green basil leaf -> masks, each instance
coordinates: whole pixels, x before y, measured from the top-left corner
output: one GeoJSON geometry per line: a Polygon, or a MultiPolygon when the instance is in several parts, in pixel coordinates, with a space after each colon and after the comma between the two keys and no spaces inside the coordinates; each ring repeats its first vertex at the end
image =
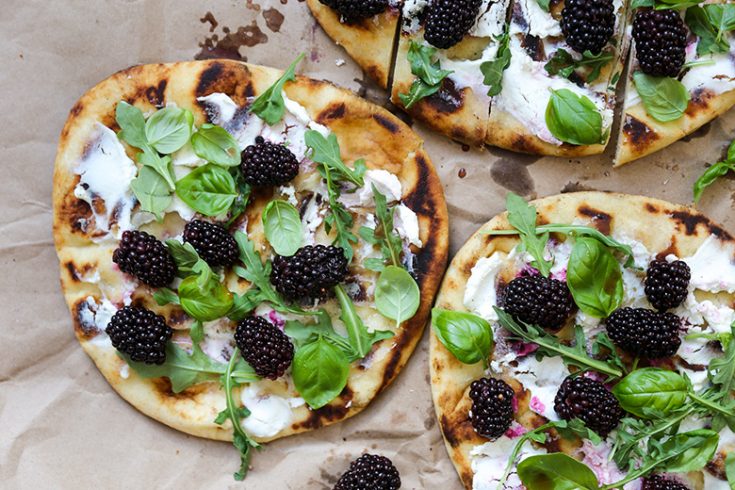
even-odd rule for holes
{"type": "Polygon", "coordinates": [[[283,119],[285,112],[285,104],[282,93],[286,82],[295,80],[295,71],[296,67],[304,58],[306,54],[302,53],[297,58],[286,70],[276,83],[270,87],[254,101],[250,108],[250,112],[255,114],[266,122],[269,126],[273,126],[283,119]]]}
{"type": "Polygon", "coordinates": [[[611,390],[618,400],[622,408],[628,412],[642,418],[649,418],[649,412],[643,408],[653,408],[666,415],[682,407],[688,398],[689,390],[688,384],[684,377],[673,371],[656,368],[643,368],[630,373],[611,390]]]}
{"type": "MultiPolygon", "coordinates": [[[[501,93],[504,73],[510,64],[512,53],[510,49],[510,37],[509,28],[507,25],[502,36],[497,40],[498,44],[498,50],[495,60],[483,62],[479,67],[484,77],[483,84],[489,87],[488,96],[492,97],[501,93]]],[[[545,0],[548,5],[548,0],[545,0]]]]}
{"type": "MultiPolygon", "coordinates": [[[[178,290],[181,306],[187,314],[199,321],[213,321],[226,316],[233,306],[233,296],[224,285],[220,283],[217,277],[208,270],[207,274],[191,275],[183,280],[178,290]]],[[[200,260],[199,264],[204,263],[200,260]]]]}
{"type": "Polygon", "coordinates": [[[725,461],[725,469],[727,480],[731,490],[735,490],[735,452],[731,451],[727,455],[725,461]]]}
{"type": "Polygon", "coordinates": [[[369,353],[373,345],[378,342],[387,339],[392,338],[395,334],[389,331],[379,331],[369,332],[360,317],[354,304],[341,285],[335,286],[335,291],[341,310],[340,318],[345,325],[350,343],[356,355],[356,359],[362,359],[369,353]]]}
{"type": "Polygon", "coordinates": [[[305,144],[311,151],[310,158],[316,163],[324,165],[337,174],[337,178],[349,181],[359,187],[365,186],[363,177],[365,172],[364,161],[356,162],[354,169],[349,168],[342,160],[340,147],[336,134],[330,133],[326,139],[322,134],[315,130],[310,130],[305,133],[304,138],[305,144]]]}
{"type": "Polygon", "coordinates": [[[135,148],[144,149],[148,146],[148,142],[145,132],[145,118],[141,110],[124,101],[120,101],[116,107],[116,121],[121,130],[118,137],[135,148]]]}
{"type": "Polygon", "coordinates": [[[678,120],[683,116],[688,106],[690,98],[689,90],[679,81],[673,78],[667,77],[655,77],[639,72],[635,72],[633,76],[637,92],[639,93],[648,114],[654,119],[660,122],[669,122],[678,120]]]}
{"type": "Polygon", "coordinates": [[[519,233],[524,250],[530,254],[534,259],[532,264],[544,277],[548,277],[552,266],[551,262],[545,258],[545,250],[549,235],[547,233],[541,234],[537,234],[536,224],[537,218],[537,211],[535,207],[526,202],[523,198],[512,192],[507,195],[506,201],[506,205],[508,213],[508,221],[519,233]]]}
{"type": "Polygon", "coordinates": [[[517,475],[528,490],[596,490],[600,487],[596,475],[591,469],[582,463],[563,453],[554,453],[532,456],[520,462],[517,467],[517,475]]]}
{"type": "Polygon", "coordinates": [[[427,45],[423,45],[412,41],[408,49],[407,57],[411,67],[412,74],[418,78],[412,83],[409,94],[399,94],[399,98],[407,109],[411,108],[416,102],[437,92],[441,87],[443,81],[452,71],[442,70],[438,61],[435,62],[431,60],[436,53],[437,49],[427,45]]]}
{"type": "Polygon", "coordinates": [[[184,202],[197,212],[207,216],[218,216],[227,212],[238,195],[233,177],[227,170],[211,164],[209,164],[196,169],[176,183],[176,193],[184,202]]]}
{"type": "Polygon", "coordinates": [[[238,144],[234,137],[222,127],[211,124],[203,124],[191,138],[191,143],[195,153],[200,157],[209,162],[222,166],[229,167],[238,166],[241,162],[240,149],[238,144]]]}
{"type": "Polygon", "coordinates": [[[446,348],[460,361],[465,364],[474,364],[480,362],[487,363],[493,347],[493,334],[490,324],[482,318],[473,314],[434,308],[432,312],[432,326],[437,337],[446,348]]]}
{"type": "Polygon", "coordinates": [[[170,106],[156,112],[146,121],[145,134],[149,145],[161,154],[168,155],[173,153],[182,148],[190,139],[192,135],[194,119],[192,113],[186,109],[170,106]]]}
{"type": "Polygon", "coordinates": [[[729,51],[729,47],[726,41],[723,45],[722,40],[718,41],[717,36],[717,32],[714,28],[706,11],[702,7],[694,6],[686,10],[685,21],[691,31],[699,38],[697,46],[697,55],[704,56],[711,54],[725,53],[729,51]]]}
{"type": "Polygon", "coordinates": [[[709,430],[696,430],[679,434],[666,440],[661,446],[661,452],[664,456],[662,462],[657,466],[658,470],[675,473],[680,473],[701,470],[714,457],[720,439],[716,432],[709,430]]]}
{"type": "Polygon", "coordinates": [[[596,318],[606,318],[621,305],[623,298],[623,283],[620,265],[610,251],[600,242],[593,238],[579,236],[572,250],[567,271],[567,283],[577,306],[585,313],[596,318]]]}
{"type": "Polygon", "coordinates": [[[145,167],[147,167],[155,171],[163,178],[169,187],[169,191],[173,191],[175,189],[174,176],[172,168],[172,161],[170,156],[165,156],[161,157],[158,153],[151,149],[149,149],[138,155],[139,162],[145,167]]]}
{"type": "Polygon", "coordinates": [[[172,204],[172,194],[167,183],[155,170],[150,167],[144,166],[139,171],[138,175],[131,183],[131,188],[136,198],[139,202],[142,210],[154,214],[159,220],[163,219],[165,210],[172,204]]]}
{"type": "Polygon", "coordinates": [[[177,293],[172,290],[168,288],[160,288],[153,293],[153,297],[156,302],[159,306],[164,306],[168,304],[174,304],[179,305],[180,303],[179,298],[177,293]]]}
{"type": "Polygon", "coordinates": [[[549,12],[550,6],[550,0],[536,0],[536,1],[543,11],[544,10],[545,12],[549,12]]]}
{"type": "Polygon", "coordinates": [[[266,207],[263,213],[262,218],[265,234],[267,239],[277,254],[284,256],[291,256],[295,254],[303,244],[303,229],[299,211],[292,205],[286,201],[278,200],[270,202],[266,207]]]}
{"type": "Polygon", "coordinates": [[[573,236],[588,236],[596,239],[609,248],[618,251],[627,257],[625,267],[634,267],[633,252],[631,247],[620,242],[602,233],[595,228],[579,225],[551,224],[537,226],[537,233],[561,233],[573,236]]]}
{"type": "Polygon", "coordinates": [[[322,337],[318,337],[316,341],[307,344],[297,350],[294,356],[292,367],[292,375],[295,387],[300,395],[312,409],[322,408],[336,398],[346,386],[350,367],[346,356],[340,349],[330,343],[322,337]]]}
{"type": "Polygon", "coordinates": [[[122,356],[138,375],[147,379],[165,377],[170,379],[173,393],[179,393],[195,384],[207,381],[213,381],[226,372],[226,365],[214,362],[199,350],[195,349],[193,354],[189,355],[182,349],[172,342],[169,342],[166,347],[166,361],[163,365],[148,364],[135,362],[123,355],[122,356]]]}
{"type": "Polygon", "coordinates": [[[165,242],[171,255],[175,262],[177,267],[179,277],[184,278],[196,273],[194,271],[194,266],[199,262],[200,258],[198,253],[190,243],[183,243],[173,239],[170,239],[165,242]]]}
{"type": "Polygon", "coordinates": [[[385,317],[395,321],[397,326],[403,322],[412,318],[418,310],[421,300],[420,289],[413,277],[403,268],[391,265],[384,269],[379,276],[375,291],[375,302],[377,310],[385,317]]]}
{"type": "Polygon", "coordinates": [[[735,162],[723,161],[710,166],[696,181],[693,188],[694,202],[699,202],[706,188],[707,188],[713,184],[720,178],[724,176],[731,171],[735,171],[735,162]]]}
{"type": "Polygon", "coordinates": [[[602,116],[595,105],[588,97],[579,95],[568,89],[553,90],[546,111],[546,123],[553,136],[562,141],[574,145],[585,145],[600,144],[604,142],[602,127],[602,116]]]}
{"type": "Polygon", "coordinates": [[[726,33],[735,29],[735,5],[729,4],[711,4],[703,7],[711,24],[716,32],[716,38],[718,42],[724,40],[723,38],[726,33]]]}

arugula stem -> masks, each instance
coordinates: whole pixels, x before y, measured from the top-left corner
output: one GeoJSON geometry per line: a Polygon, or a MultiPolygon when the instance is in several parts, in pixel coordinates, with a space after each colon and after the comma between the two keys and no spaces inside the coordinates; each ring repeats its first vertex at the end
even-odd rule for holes
{"type": "Polygon", "coordinates": [[[511,452],[504,472],[498,484],[497,490],[502,490],[515,464],[519,454],[524,445],[531,439],[533,435],[538,434],[555,427],[556,424],[552,421],[522,435],[511,452]]]}
{"type": "Polygon", "coordinates": [[[348,320],[344,321],[350,341],[352,346],[361,358],[365,356],[370,347],[363,344],[363,336],[355,328],[359,325],[361,321],[356,312],[350,299],[342,285],[337,285],[334,289],[336,295],[342,311],[342,315],[348,320]]]}
{"type": "Polygon", "coordinates": [[[694,393],[689,393],[689,397],[693,400],[699,404],[704,406],[716,412],[728,417],[733,417],[735,414],[731,411],[729,411],[725,408],[718,404],[699,396],[694,393]]]}
{"type": "Polygon", "coordinates": [[[259,444],[251,439],[243,429],[235,405],[232,394],[233,387],[233,380],[232,375],[237,359],[240,354],[239,348],[235,347],[226,369],[223,383],[225,392],[228,416],[233,426],[234,433],[233,440],[239,436],[242,440],[246,442],[244,451],[241,448],[242,466],[248,468],[252,455],[251,448],[260,448],[259,444]]]}

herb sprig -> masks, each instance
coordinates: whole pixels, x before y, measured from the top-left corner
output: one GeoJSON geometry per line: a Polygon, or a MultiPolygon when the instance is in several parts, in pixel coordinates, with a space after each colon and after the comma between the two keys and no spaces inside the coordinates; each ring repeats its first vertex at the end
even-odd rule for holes
{"type": "Polygon", "coordinates": [[[725,159],[709,167],[696,181],[693,188],[694,199],[695,203],[700,200],[706,188],[707,188],[713,184],[720,178],[731,172],[735,172],[735,139],[730,145],[725,159]]]}
{"type": "Polygon", "coordinates": [[[488,96],[493,97],[501,93],[502,89],[502,84],[505,70],[510,66],[512,56],[512,52],[510,48],[510,35],[509,26],[506,26],[504,33],[500,37],[496,39],[498,46],[497,54],[494,60],[484,62],[480,65],[480,69],[484,76],[483,84],[489,87],[488,96]]]}
{"type": "Polygon", "coordinates": [[[410,45],[407,57],[410,63],[412,74],[416,77],[411,86],[408,94],[399,94],[399,98],[404,105],[406,109],[409,109],[419,101],[438,92],[441,88],[443,80],[453,72],[441,69],[439,61],[432,61],[437,49],[429,46],[420,44],[412,41],[410,45]]]}
{"type": "Polygon", "coordinates": [[[587,70],[585,78],[586,83],[591,84],[599,78],[602,68],[608,64],[614,57],[613,53],[606,51],[602,51],[596,55],[588,51],[584,51],[580,60],[576,60],[569,51],[559,48],[543,68],[551,75],[556,75],[568,79],[581,68],[587,70]]]}

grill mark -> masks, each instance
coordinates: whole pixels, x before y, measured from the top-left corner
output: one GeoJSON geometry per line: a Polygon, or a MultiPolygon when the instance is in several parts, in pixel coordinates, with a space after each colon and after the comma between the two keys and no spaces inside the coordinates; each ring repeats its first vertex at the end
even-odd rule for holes
{"type": "Polygon", "coordinates": [[[168,81],[166,79],[162,79],[157,86],[152,86],[147,88],[145,93],[148,100],[151,104],[158,108],[162,108],[164,106],[165,96],[165,92],[167,85],[168,81]]]}
{"type": "Polygon", "coordinates": [[[321,124],[326,124],[331,121],[343,118],[346,112],[346,107],[344,103],[340,103],[336,104],[332,104],[325,109],[317,116],[316,120],[321,124]]]}
{"type": "Polygon", "coordinates": [[[349,386],[346,386],[336,401],[338,404],[333,403],[316,410],[310,411],[309,416],[305,421],[292,425],[292,429],[296,430],[303,429],[316,429],[322,427],[326,423],[340,420],[344,418],[350,410],[347,406],[354,396],[353,392],[349,386]]]}
{"type": "Polygon", "coordinates": [[[628,115],[625,120],[623,131],[628,141],[639,151],[641,151],[659,139],[659,135],[646,125],[646,124],[632,116],[628,115]]]}
{"type": "Polygon", "coordinates": [[[578,208],[578,214],[591,218],[595,227],[602,233],[606,235],[610,234],[612,218],[609,214],[602,211],[591,208],[586,205],[583,205],[578,208]]]}
{"type": "Polygon", "coordinates": [[[671,214],[672,219],[676,221],[680,229],[683,227],[685,232],[689,236],[696,235],[698,226],[703,225],[709,233],[719,238],[727,240],[732,240],[731,235],[721,227],[715,224],[708,218],[700,214],[687,210],[681,211],[673,211],[671,214]]]}
{"type": "Polygon", "coordinates": [[[372,116],[375,121],[380,125],[386,129],[393,134],[397,134],[400,128],[396,123],[383,115],[379,113],[377,113],[372,116]]]}

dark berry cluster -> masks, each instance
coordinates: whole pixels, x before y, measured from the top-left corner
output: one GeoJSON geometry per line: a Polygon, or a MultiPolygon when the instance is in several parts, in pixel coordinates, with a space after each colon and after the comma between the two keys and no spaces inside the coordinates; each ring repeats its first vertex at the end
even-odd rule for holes
{"type": "Polygon", "coordinates": [[[304,247],[291,257],[285,257],[278,255],[273,259],[273,267],[271,275],[271,282],[282,295],[291,300],[297,300],[305,298],[314,299],[323,299],[327,297],[334,286],[344,281],[348,272],[348,262],[342,248],[331,246],[317,245],[304,247]]]}
{"type": "Polygon", "coordinates": [[[335,10],[341,17],[342,21],[349,23],[355,23],[370,18],[383,12],[388,8],[389,0],[320,0],[321,3],[335,10]]]}
{"type": "Polygon", "coordinates": [[[197,252],[201,258],[211,266],[231,266],[238,258],[239,253],[237,243],[230,233],[221,225],[201,220],[193,220],[186,225],[183,235],[184,241],[191,244],[197,252]]]}
{"type": "Polygon", "coordinates": [[[424,36],[427,42],[438,48],[447,49],[452,47],[461,41],[474,25],[478,16],[482,0],[434,0],[429,7],[426,19],[424,36]]]}
{"type": "Polygon", "coordinates": [[[513,402],[514,392],[512,388],[502,380],[493,378],[482,378],[472,383],[470,389],[470,397],[473,403],[470,418],[475,431],[482,436],[492,439],[502,436],[510,427],[513,420],[513,402]]]}
{"type": "Polygon", "coordinates": [[[681,345],[680,331],[682,324],[681,319],[674,314],[657,312],[648,309],[627,307],[616,310],[606,321],[607,332],[611,340],[624,351],[652,359],[656,359],[673,356],[681,345]]]}
{"type": "Polygon", "coordinates": [[[563,420],[581,419],[587,427],[603,437],[607,436],[611,431],[617,427],[624,414],[616,398],[602,383],[583,376],[565,378],[555,398],[554,409],[563,420]]]}
{"type": "Polygon", "coordinates": [[[336,484],[333,490],[398,490],[401,485],[400,475],[390,459],[380,455],[364,454],[350,464],[348,471],[343,474],[336,484]]]}
{"type": "Polygon", "coordinates": [[[580,53],[587,51],[598,55],[607,44],[614,33],[615,21],[614,5],[612,0],[566,0],[562,11],[561,28],[566,38],[567,44],[580,53]]]}
{"type": "Polygon", "coordinates": [[[516,319],[529,324],[534,324],[544,328],[556,330],[563,326],[574,307],[573,299],[566,283],[556,280],[538,275],[534,276],[522,276],[511,281],[504,290],[502,299],[504,310],[516,319]]]}
{"type": "Polygon", "coordinates": [[[687,29],[682,18],[677,9],[665,9],[661,10],[647,9],[638,9],[633,24],[633,36],[635,40],[635,49],[641,70],[648,75],[660,77],[678,77],[686,58],[687,34],[687,29]]]}
{"type": "Polygon", "coordinates": [[[653,475],[644,479],[640,490],[690,490],[687,486],[675,480],[667,478],[661,475],[653,475]]]}
{"type": "Polygon", "coordinates": [[[113,253],[113,260],[123,272],[130,274],[152,287],[165,287],[171,283],[177,271],[176,265],[167,248],[163,243],[147,233],[142,231],[129,231],[123,233],[119,246],[113,253]]]}
{"type": "Polygon", "coordinates": [[[255,144],[247,147],[242,154],[241,170],[245,181],[254,187],[267,187],[283,185],[291,181],[299,174],[299,163],[296,157],[286,146],[265,141],[263,137],[257,136],[255,144]]]}
{"type": "Polygon", "coordinates": [[[645,293],[649,301],[657,310],[662,311],[675,308],[681,304],[687,296],[689,283],[691,278],[691,272],[689,267],[684,261],[675,261],[670,263],[664,260],[654,260],[649,265],[647,272],[645,283],[645,293]]]}
{"type": "Polygon", "coordinates": [[[251,316],[239,322],[235,334],[235,341],[242,354],[243,358],[252,366],[258,376],[270,379],[276,379],[284,374],[291,364],[294,354],[294,347],[287,335],[277,327],[261,317],[251,316]]]}
{"type": "Polygon", "coordinates": [[[119,351],[127,355],[134,361],[149,364],[163,364],[166,359],[166,345],[172,336],[173,331],[165,322],[164,317],[144,308],[126,306],[115,313],[107,326],[106,331],[110,338],[113,346],[119,351]]]}

